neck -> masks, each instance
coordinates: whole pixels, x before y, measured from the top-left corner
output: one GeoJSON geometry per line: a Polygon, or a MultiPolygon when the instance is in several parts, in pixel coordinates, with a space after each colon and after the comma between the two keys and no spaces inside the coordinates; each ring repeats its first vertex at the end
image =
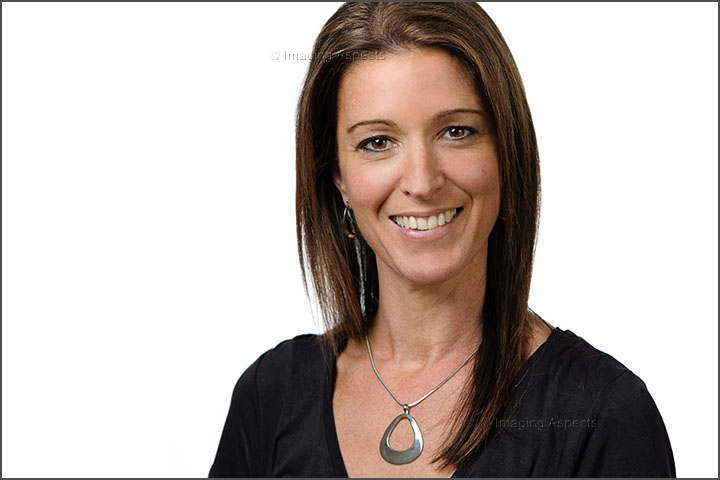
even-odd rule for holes
{"type": "Polygon", "coordinates": [[[381,295],[377,313],[369,336],[375,357],[417,366],[443,358],[467,356],[481,343],[482,331],[480,323],[485,296],[486,276],[485,268],[468,269],[459,275],[441,284],[429,285],[412,284],[398,277],[390,268],[378,260],[378,278],[381,295]]]}

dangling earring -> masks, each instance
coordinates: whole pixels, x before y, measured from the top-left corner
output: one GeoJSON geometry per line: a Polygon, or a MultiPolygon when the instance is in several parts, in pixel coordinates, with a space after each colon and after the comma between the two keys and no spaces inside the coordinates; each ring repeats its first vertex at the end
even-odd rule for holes
{"type": "Polygon", "coordinates": [[[343,214],[343,218],[345,225],[345,230],[348,238],[352,239],[357,237],[357,231],[353,217],[349,210],[349,199],[344,203],[346,204],[344,210],[343,214]]]}

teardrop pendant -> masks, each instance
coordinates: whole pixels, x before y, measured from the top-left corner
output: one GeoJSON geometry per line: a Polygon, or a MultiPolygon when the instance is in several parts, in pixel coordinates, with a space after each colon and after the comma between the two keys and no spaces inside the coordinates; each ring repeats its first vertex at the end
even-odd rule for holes
{"type": "Polygon", "coordinates": [[[365,338],[368,354],[372,368],[376,376],[388,393],[397,403],[403,407],[403,413],[395,418],[388,427],[381,439],[380,444],[380,452],[383,459],[388,462],[393,464],[400,465],[409,463],[415,460],[421,454],[423,447],[423,437],[415,419],[409,413],[409,408],[417,405],[440,388],[454,376],[463,366],[469,362],[478,351],[479,347],[474,350],[467,359],[439,384],[419,399],[409,404],[402,404],[393,394],[383,380],[376,368],[371,349],[369,339],[366,332],[365,338]],[[412,446],[405,450],[399,451],[391,448],[389,442],[389,438],[394,429],[403,418],[409,421],[413,431],[414,439],[412,446]]]}
{"type": "Polygon", "coordinates": [[[400,465],[409,463],[418,458],[422,451],[423,447],[423,438],[416,420],[410,415],[408,405],[403,405],[404,413],[399,415],[390,423],[381,439],[380,446],[380,453],[384,460],[395,465],[400,465]],[[408,419],[413,432],[414,438],[412,446],[405,450],[396,450],[391,447],[389,442],[390,436],[397,425],[402,419],[408,419]]]}

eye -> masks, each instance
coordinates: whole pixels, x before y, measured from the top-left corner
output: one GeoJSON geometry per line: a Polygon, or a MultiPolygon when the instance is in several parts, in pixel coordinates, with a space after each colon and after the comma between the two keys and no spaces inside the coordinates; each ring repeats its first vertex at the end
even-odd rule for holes
{"type": "Polygon", "coordinates": [[[392,145],[391,141],[389,138],[382,136],[375,136],[362,141],[358,146],[358,148],[371,152],[383,152],[389,150],[392,145]]]}
{"type": "Polygon", "coordinates": [[[445,137],[456,140],[467,138],[477,131],[471,127],[461,126],[452,126],[445,129],[445,137]]]}

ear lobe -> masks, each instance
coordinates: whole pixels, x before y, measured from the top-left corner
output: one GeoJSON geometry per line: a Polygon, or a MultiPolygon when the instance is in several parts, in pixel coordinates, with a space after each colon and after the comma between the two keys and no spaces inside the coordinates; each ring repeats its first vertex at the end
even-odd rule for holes
{"type": "Polygon", "coordinates": [[[339,171],[335,171],[337,172],[333,175],[333,180],[336,187],[342,195],[343,199],[348,198],[347,191],[347,189],[345,183],[342,179],[341,175],[339,171]]]}

